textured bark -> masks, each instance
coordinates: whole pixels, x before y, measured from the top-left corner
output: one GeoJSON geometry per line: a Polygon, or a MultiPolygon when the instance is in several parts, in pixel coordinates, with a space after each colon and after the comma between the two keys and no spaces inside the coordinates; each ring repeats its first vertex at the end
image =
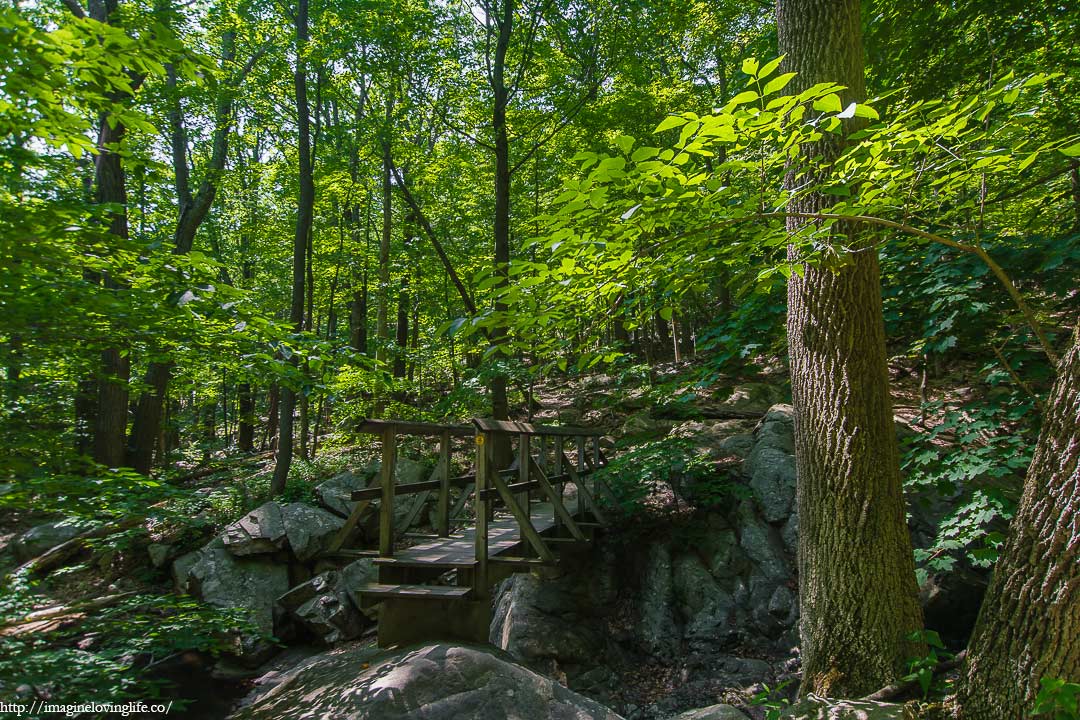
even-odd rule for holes
{"type": "MultiPolygon", "coordinates": [[[[505,77],[508,50],[513,31],[514,0],[500,0],[494,18],[497,31],[491,78],[493,97],[493,123],[495,167],[493,232],[494,240],[494,272],[498,280],[495,290],[499,292],[508,286],[508,269],[510,258],[510,197],[511,185],[510,146],[506,115],[510,96],[505,77]]],[[[508,379],[503,373],[495,373],[491,380],[490,391],[493,419],[509,419],[509,407],[507,391],[508,379]]],[[[496,468],[506,467],[512,462],[509,436],[497,434],[492,450],[496,468]]],[[[505,342],[508,330],[502,322],[491,329],[490,337],[493,345],[498,346],[505,342]]],[[[495,313],[505,313],[509,309],[504,302],[495,302],[495,313]]]]}
{"type": "Polygon", "coordinates": [[[389,304],[390,254],[392,235],[392,185],[391,181],[392,163],[391,147],[389,135],[393,114],[393,104],[392,95],[388,93],[384,132],[382,140],[382,225],[379,250],[378,284],[376,302],[376,327],[377,339],[376,356],[378,360],[385,361],[389,340],[388,308],[389,304]]]}
{"type": "MultiPolygon", "coordinates": [[[[295,24],[297,52],[294,78],[298,133],[298,176],[299,186],[296,229],[294,234],[292,288],[290,311],[290,322],[295,332],[300,333],[304,326],[306,252],[312,224],[315,191],[312,170],[310,112],[307,96],[307,69],[305,56],[308,39],[308,0],[298,0],[295,24]]],[[[280,388],[279,437],[277,459],[271,485],[271,493],[274,497],[284,491],[293,455],[293,416],[296,404],[296,391],[287,385],[280,388]]],[[[296,363],[295,354],[291,362],[296,363]]]]}
{"type": "MultiPolygon", "coordinates": [[[[807,266],[790,280],[788,330],[793,395],[798,482],[800,621],[803,680],[800,693],[859,697],[899,679],[906,659],[918,649],[904,637],[922,627],[910,540],[906,525],[898,454],[888,383],[878,261],[868,242],[860,252],[845,253],[829,266],[807,266]]],[[[781,0],[777,10],[780,48],[788,71],[798,72],[791,92],[798,92],[818,82],[835,81],[847,86],[844,102],[865,99],[859,0],[781,0]]],[[[805,149],[788,171],[788,188],[828,174],[828,168],[815,168],[816,178],[806,178],[805,158],[837,156],[843,140],[826,140],[805,149]]],[[[816,192],[789,204],[792,212],[813,212],[829,206],[828,196],[816,192]]],[[[847,247],[861,247],[856,228],[848,228],[847,247]]],[[[798,232],[801,222],[789,219],[789,231],[798,232]]],[[[797,263],[799,250],[793,244],[788,255],[797,263]]]]}
{"type": "Polygon", "coordinates": [[[249,383],[242,383],[238,386],[237,395],[238,433],[238,450],[249,453],[254,451],[254,437],[255,407],[253,394],[249,383]]]}
{"type": "Polygon", "coordinates": [[[963,718],[970,720],[1008,720],[1028,716],[1043,678],[1058,678],[1080,684],[1080,325],[1074,332],[1072,347],[1059,365],[1059,374],[1047,404],[1044,425],[1028,474],[1019,508],[1011,524],[1009,536],[990,583],[968,651],[968,661],[957,692],[963,718]]]}
{"type": "MultiPolygon", "coordinates": [[[[130,371],[130,356],[120,348],[112,347],[101,350],[96,412],[94,420],[93,451],[95,461],[110,467],[124,466],[130,371]]],[[[114,205],[121,209],[111,213],[109,232],[123,242],[129,238],[125,173],[119,148],[127,131],[122,122],[117,121],[112,126],[103,116],[100,126],[98,144],[99,153],[95,161],[95,177],[96,203],[114,205]]],[[[104,281],[105,288],[120,289],[114,279],[106,277],[104,281]]],[[[106,3],[112,16],[116,4],[106,3]]]]}

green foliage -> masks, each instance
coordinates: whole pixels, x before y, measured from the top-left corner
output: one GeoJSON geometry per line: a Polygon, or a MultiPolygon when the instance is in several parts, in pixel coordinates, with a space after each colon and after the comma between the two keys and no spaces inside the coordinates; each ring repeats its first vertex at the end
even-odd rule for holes
{"type": "Polygon", "coordinates": [[[1077,720],[1080,716],[1080,683],[1068,682],[1059,678],[1045,678],[1040,679],[1040,689],[1037,695],[1032,712],[1032,717],[1050,720],[1077,720]]]}
{"type": "MultiPolygon", "coordinates": [[[[953,657],[951,653],[946,651],[938,633],[932,630],[921,630],[910,634],[906,639],[926,646],[928,650],[927,654],[921,657],[910,659],[907,664],[908,674],[901,679],[908,682],[916,681],[920,688],[924,700],[929,697],[931,690],[935,688],[935,670],[940,663],[953,657]]],[[[944,695],[944,685],[939,683],[937,689],[944,695]]]]}
{"type": "Polygon", "coordinates": [[[183,497],[186,493],[182,490],[124,468],[110,469],[96,466],[86,475],[66,473],[50,473],[32,474],[0,495],[0,511],[34,511],[93,520],[119,519],[144,516],[157,504],[165,500],[183,497]]]}
{"type": "MultiPolygon", "coordinates": [[[[255,629],[241,611],[224,610],[201,605],[188,597],[137,595],[57,630],[7,635],[0,639],[0,691],[12,698],[16,687],[28,683],[57,703],[78,702],[104,694],[111,700],[159,698],[172,687],[153,671],[156,666],[186,651],[197,651],[215,655],[231,648],[231,638],[237,633],[255,633],[255,629]]],[[[18,622],[34,603],[33,586],[23,578],[9,578],[5,582],[0,609],[0,623],[18,622]]]]}
{"type": "Polygon", "coordinates": [[[756,707],[761,707],[765,709],[765,720],[780,720],[785,709],[792,704],[783,693],[784,689],[794,682],[790,679],[782,682],[774,688],[770,688],[768,684],[762,683],[762,690],[756,693],[749,701],[749,705],[756,707]]]}
{"type": "Polygon", "coordinates": [[[1007,394],[999,396],[1000,404],[990,401],[947,409],[942,420],[927,433],[914,436],[903,454],[902,465],[906,473],[905,485],[925,496],[939,496],[948,500],[954,508],[940,523],[938,534],[931,548],[915,550],[920,583],[930,570],[950,570],[961,556],[977,567],[989,567],[996,561],[1007,521],[1013,516],[1022,486],[1022,479],[1031,459],[1038,427],[1030,418],[1035,417],[1030,401],[1007,394]]]}
{"type": "Polygon", "coordinates": [[[646,512],[649,498],[663,486],[668,486],[677,498],[683,498],[701,507],[710,507],[720,505],[741,494],[742,489],[731,481],[726,474],[718,474],[715,462],[689,438],[665,437],[629,449],[619,454],[605,467],[598,471],[598,476],[609,484],[624,510],[633,514],[646,512]]]}

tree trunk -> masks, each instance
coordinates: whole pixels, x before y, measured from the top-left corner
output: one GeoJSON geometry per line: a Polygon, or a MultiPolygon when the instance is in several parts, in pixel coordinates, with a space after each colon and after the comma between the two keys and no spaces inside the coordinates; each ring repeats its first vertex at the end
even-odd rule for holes
{"type": "Polygon", "coordinates": [[[1021,501],[983,603],[969,647],[966,666],[957,693],[962,717],[971,720],[1010,720],[1028,716],[1043,678],[1056,678],[1080,684],[1080,325],[1074,330],[1072,346],[1060,363],[1059,373],[1048,400],[1044,424],[1027,477],[1021,501]]]}
{"type": "MultiPolygon", "coordinates": [[[[511,174],[509,153],[510,149],[506,113],[509,101],[509,91],[505,79],[507,55],[513,30],[514,12],[514,0],[501,0],[496,24],[498,32],[496,39],[491,81],[493,93],[493,125],[495,158],[493,235],[494,239],[494,271],[498,281],[494,292],[502,292],[508,286],[508,268],[510,260],[510,206],[511,174]]],[[[507,390],[508,379],[504,373],[495,373],[492,377],[490,390],[492,407],[492,417],[496,419],[509,419],[509,408],[507,390]]],[[[509,436],[500,434],[496,438],[492,451],[496,469],[508,466],[511,460],[509,436]]],[[[492,329],[490,336],[493,345],[498,346],[506,342],[507,327],[501,322],[492,329]]],[[[497,301],[494,308],[497,314],[506,313],[509,307],[503,302],[497,301]]],[[[501,353],[495,353],[495,359],[502,357],[501,353]]]]}
{"type": "Polygon", "coordinates": [[[246,382],[239,385],[237,391],[238,442],[238,448],[241,452],[250,453],[254,451],[255,404],[250,384],[246,382]]]}
{"type": "MultiPolygon", "coordinates": [[[[299,0],[295,20],[296,42],[296,64],[294,78],[298,133],[298,174],[299,186],[296,229],[294,234],[292,291],[290,309],[290,321],[295,332],[299,333],[303,330],[305,294],[306,251],[311,230],[315,191],[312,172],[310,114],[307,96],[305,55],[308,38],[308,0],[299,0]]],[[[293,456],[293,415],[296,404],[296,390],[284,384],[280,391],[280,409],[278,455],[271,487],[271,495],[278,496],[284,491],[293,456]]],[[[298,359],[294,354],[291,361],[295,365],[298,359]]]]}
{"type": "MultiPolygon", "coordinates": [[[[125,440],[127,423],[130,370],[130,356],[115,346],[101,351],[98,384],[96,416],[94,424],[93,449],[95,461],[109,467],[119,467],[125,464],[125,440]]],[[[114,204],[121,209],[111,214],[109,232],[122,242],[126,242],[129,236],[126,206],[127,200],[124,169],[119,151],[126,129],[122,122],[116,121],[114,127],[102,117],[99,134],[98,145],[100,152],[96,159],[96,201],[101,204],[114,204]]],[[[105,277],[105,288],[118,289],[119,285],[112,279],[105,277]]]]}
{"type": "Polygon", "coordinates": [[[378,360],[385,362],[387,349],[389,344],[389,328],[388,317],[390,270],[390,254],[392,235],[392,187],[391,178],[392,166],[391,145],[389,135],[393,109],[392,96],[387,96],[384,135],[381,141],[383,168],[382,166],[382,231],[380,236],[376,318],[377,345],[376,356],[378,360]]]}
{"type": "MultiPolygon", "coordinates": [[[[168,116],[172,130],[171,138],[175,184],[180,212],[174,232],[174,253],[180,255],[187,254],[191,249],[198,230],[212,207],[221,175],[226,164],[233,103],[231,89],[220,89],[216,102],[211,157],[196,195],[192,196],[190,191],[187,136],[183,121],[183,112],[176,89],[176,76],[171,64],[168,69],[168,83],[176,98],[169,110],[168,116]]],[[[128,443],[128,462],[138,472],[148,474],[153,464],[153,452],[160,430],[168,384],[174,364],[171,360],[151,362],[145,380],[148,389],[140,395],[128,443]]],[[[235,58],[235,34],[230,30],[222,35],[221,68],[226,70],[235,58]]]]}
{"type": "MultiPolygon", "coordinates": [[[[828,267],[807,265],[790,279],[788,330],[794,412],[799,536],[800,629],[803,676],[800,693],[859,697],[897,680],[903,673],[906,659],[917,654],[920,647],[904,638],[923,627],[907,525],[888,381],[877,253],[850,228],[844,244],[862,250],[845,255],[828,267]]],[[[859,0],[780,0],[777,11],[780,49],[787,69],[799,73],[792,84],[796,93],[820,81],[834,81],[845,85],[844,103],[865,99],[859,0]]],[[[843,141],[826,139],[806,147],[788,170],[787,187],[809,179],[799,164],[814,158],[834,158],[843,147],[843,141]]],[[[811,193],[789,203],[790,211],[818,212],[830,204],[827,194],[811,193]]],[[[792,244],[788,258],[798,263],[802,252],[792,244]]],[[[827,167],[808,177],[819,181],[829,173],[827,167]]],[[[789,221],[789,231],[797,233],[802,223],[789,221]]]]}

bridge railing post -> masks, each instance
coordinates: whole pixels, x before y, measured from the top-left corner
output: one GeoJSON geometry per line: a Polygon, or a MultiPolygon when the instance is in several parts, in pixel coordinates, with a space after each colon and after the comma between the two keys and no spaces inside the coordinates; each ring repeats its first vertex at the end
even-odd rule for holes
{"type": "Polygon", "coordinates": [[[393,557],[394,532],[393,521],[394,488],[393,486],[396,461],[396,429],[392,425],[383,430],[382,437],[382,452],[380,473],[381,493],[379,533],[379,553],[381,557],[393,557]]]}
{"type": "MultiPolygon", "coordinates": [[[[528,483],[530,479],[531,435],[521,432],[518,437],[518,483],[528,483]]],[[[524,510],[526,517],[531,517],[531,492],[527,488],[516,496],[517,502],[524,510]]],[[[520,537],[524,538],[524,530],[519,529],[520,537]]]]}
{"type": "MultiPolygon", "coordinates": [[[[553,475],[560,478],[564,473],[563,467],[564,455],[564,438],[561,436],[552,436],[553,448],[553,475]]],[[[560,481],[556,486],[556,490],[560,498],[564,497],[565,483],[560,481]]]]}
{"type": "Polygon", "coordinates": [[[488,574],[488,533],[489,501],[486,494],[491,485],[490,476],[492,471],[491,460],[491,445],[489,433],[479,430],[475,435],[476,449],[476,470],[475,493],[476,525],[474,537],[476,567],[473,578],[473,592],[476,597],[483,598],[487,596],[488,590],[487,582],[488,574]]]}
{"type": "Polygon", "coordinates": [[[449,536],[450,490],[450,476],[451,436],[449,430],[443,430],[440,435],[439,446],[439,493],[437,507],[437,534],[441,537],[449,536]]]}
{"type": "MultiPolygon", "coordinates": [[[[576,467],[580,484],[579,489],[586,485],[585,474],[586,467],[585,460],[586,438],[582,435],[576,435],[576,467]]],[[[583,520],[587,519],[588,503],[588,493],[578,492],[578,508],[581,519],[583,520]]]]}

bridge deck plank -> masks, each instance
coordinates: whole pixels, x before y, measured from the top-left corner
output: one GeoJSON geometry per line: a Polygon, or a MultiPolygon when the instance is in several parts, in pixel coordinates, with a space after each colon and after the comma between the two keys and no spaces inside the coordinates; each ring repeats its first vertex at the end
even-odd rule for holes
{"type": "MultiPolygon", "coordinates": [[[[469,568],[475,566],[475,527],[470,526],[438,540],[398,550],[393,557],[376,559],[375,564],[405,566],[442,566],[450,568],[469,568]]],[[[498,516],[488,524],[488,538],[489,556],[494,557],[518,546],[522,541],[517,523],[512,516],[498,516]]],[[[554,512],[550,503],[535,503],[532,507],[531,518],[533,525],[541,535],[555,526],[554,512]]]]}

